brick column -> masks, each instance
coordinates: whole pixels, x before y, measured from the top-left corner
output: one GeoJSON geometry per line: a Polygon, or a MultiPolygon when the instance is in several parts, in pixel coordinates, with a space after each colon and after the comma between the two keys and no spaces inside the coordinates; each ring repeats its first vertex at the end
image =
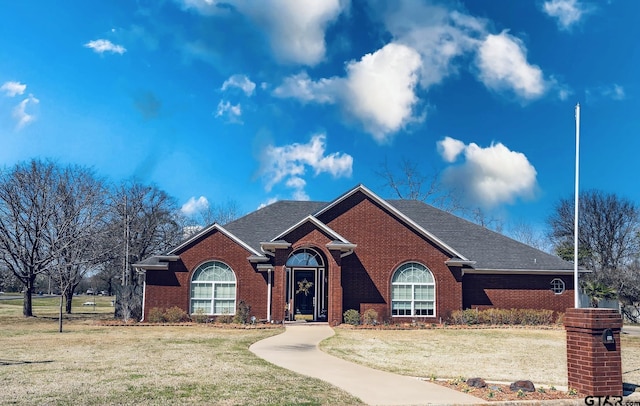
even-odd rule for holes
{"type": "Polygon", "coordinates": [[[329,297],[329,304],[328,321],[331,326],[335,326],[342,323],[343,311],[342,304],[343,306],[343,293],[341,277],[341,259],[338,253],[332,252],[334,260],[329,263],[329,277],[328,281],[329,297]]]}
{"type": "Polygon", "coordinates": [[[566,331],[567,347],[568,386],[581,394],[589,396],[621,396],[623,392],[621,364],[620,333],[622,326],[622,318],[616,310],[587,308],[576,309],[572,308],[566,310],[564,321],[566,331]],[[616,343],[604,345],[602,336],[605,329],[611,329],[616,343]]]}

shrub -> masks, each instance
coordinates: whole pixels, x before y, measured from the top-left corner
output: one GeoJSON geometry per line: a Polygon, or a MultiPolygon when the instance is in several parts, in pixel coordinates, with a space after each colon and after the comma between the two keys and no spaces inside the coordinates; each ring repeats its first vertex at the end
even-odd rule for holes
{"type": "Polygon", "coordinates": [[[465,324],[470,325],[474,324],[478,324],[480,319],[478,310],[470,309],[459,311],[453,311],[451,315],[451,320],[453,324],[459,324],[457,325],[465,324]]]}
{"type": "Polygon", "coordinates": [[[165,320],[170,323],[174,323],[181,322],[188,320],[188,314],[182,309],[176,306],[175,306],[166,310],[163,315],[165,320]]]}
{"type": "Polygon", "coordinates": [[[224,314],[219,316],[216,319],[217,322],[225,324],[229,324],[233,322],[234,316],[227,313],[224,314]]]}
{"type": "Polygon", "coordinates": [[[165,321],[164,317],[163,310],[157,307],[153,307],[155,308],[150,309],[147,319],[149,323],[161,323],[165,321]]]}
{"type": "Polygon", "coordinates": [[[204,309],[200,308],[198,308],[191,316],[192,321],[196,322],[197,323],[206,323],[208,320],[208,316],[204,313],[204,309]]]}
{"type": "Polygon", "coordinates": [[[377,325],[378,323],[377,318],[378,320],[378,314],[375,310],[370,308],[365,311],[362,317],[363,321],[363,324],[368,325],[377,325]]]}
{"type": "Polygon", "coordinates": [[[345,323],[353,325],[359,325],[360,323],[360,315],[358,311],[354,309],[350,309],[346,311],[345,311],[343,315],[345,323]]]}
{"type": "MultiPolygon", "coordinates": [[[[497,325],[552,325],[554,322],[554,312],[550,310],[526,309],[501,309],[489,308],[491,309],[480,310],[468,309],[461,311],[455,311],[451,313],[450,320],[452,324],[463,325],[461,324],[472,325],[476,324],[497,325]]],[[[558,314],[555,323],[562,323],[563,314],[558,314]]]]}
{"type": "Polygon", "coordinates": [[[244,300],[240,300],[237,307],[237,310],[233,318],[233,322],[239,324],[247,324],[250,320],[250,315],[251,307],[244,300]]]}

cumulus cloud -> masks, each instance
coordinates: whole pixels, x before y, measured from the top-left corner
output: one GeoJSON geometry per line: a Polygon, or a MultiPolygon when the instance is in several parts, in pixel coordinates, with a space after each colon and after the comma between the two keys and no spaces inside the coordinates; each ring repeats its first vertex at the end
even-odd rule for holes
{"type": "Polygon", "coordinates": [[[445,161],[451,163],[455,161],[459,155],[467,146],[461,141],[454,139],[450,137],[446,137],[442,140],[437,142],[437,147],[440,154],[445,161]]]}
{"type": "Polygon", "coordinates": [[[527,100],[531,100],[541,97],[546,90],[547,85],[544,79],[542,71],[538,66],[529,64],[526,57],[527,51],[522,41],[515,37],[510,35],[506,30],[496,35],[488,35],[479,48],[476,62],[480,72],[480,79],[486,87],[496,91],[511,90],[517,95],[527,100]]]}
{"type": "Polygon", "coordinates": [[[326,50],[324,34],[327,27],[332,22],[348,7],[348,1],[334,0],[319,1],[315,0],[276,0],[269,2],[261,2],[245,1],[239,2],[239,9],[246,14],[265,30],[269,38],[271,47],[277,58],[284,62],[298,63],[312,66],[323,60],[326,50]]]}
{"type": "MultiPolygon", "coordinates": [[[[536,177],[537,173],[535,169],[524,154],[510,150],[501,143],[493,144],[489,147],[483,148],[474,143],[464,146],[464,162],[447,168],[444,173],[444,179],[447,184],[466,193],[469,200],[480,204],[486,207],[494,207],[503,203],[511,203],[518,198],[528,198],[534,195],[537,185],[536,177]]],[[[439,142],[438,145],[456,145],[458,149],[460,141],[448,138],[439,142]]],[[[451,149],[443,148],[439,150],[444,159],[449,163],[451,149]]]]}
{"type": "Polygon", "coordinates": [[[35,116],[27,112],[27,108],[31,105],[35,104],[39,104],[39,100],[32,95],[30,95],[17,105],[13,110],[12,116],[16,119],[17,123],[16,129],[21,129],[31,122],[35,120],[35,116]]]}
{"type": "Polygon", "coordinates": [[[318,134],[311,137],[310,141],[305,144],[295,143],[283,146],[276,146],[270,145],[266,148],[261,173],[265,181],[265,190],[269,192],[277,184],[284,181],[286,187],[293,189],[294,199],[309,200],[304,190],[306,183],[304,177],[309,167],[316,176],[326,172],[335,178],[351,176],[352,172],[353,159],[350,155],[342,153],[334,153],[326,154],[326,135],[318,134]]]}
{"type": "Polygon", "coordinates": [[[345,106],[356,118],[360,119],[367,131],[372,134],[377,141],[382,142],[386,141],[389,135],[399,129],[412,119],[412,108],[418,100],[415,92],[421,60],[419,55],[413,48],[399,44],[391,43],[374,53],[365,55],[359,62],[350,62],[347,67],[346,92],[345,97],[347,102],[345,106]]]}
{"type": "Polygon", "coordinates": [[[418,80],[418,72],[421,62],[419,54],[410,47],[394,43],[390,43],[374,53],[367,54],[358,61],[352,61],[347,64],[345,77],[324,78],[318,81],[312,81],[305,72],[286,78],[282,84],[274,90],[273,95],[280,97],[292,97],[304,102],[331,103],[339,103],[345,112],[360,122],[366,130],[379,142],[386,142],[391,135],[409,122],[416,119],[413,115],[413,107],[419,101],[415,93],[418,80]]]}
{"type": "Polygon", "coordinates": [[[269,2],[246,0],[178,0],[185,8],[195,10],[204,15],[219,15],[227,11],[230,6],[248,17],[267,34],[271,48],[278,60],[287,63],[296,63],[312,66],[323,60],[326,51],[325,36],[325,29],[350,5],[348,0],[274,0],[269,2]]]}
{"type": "Polygon", "coordinates": [[[222,91],[225,91],[231,88],[238,88],[244,92],[246,96],[251,97],[257,85],[249,79],[246,75],[236,74],[228,78],[223,84],[221,88],[222,91]]]}
{"type": "Polygon", "coordinates": [[[11,81],[7,81],[0,87],[0,91],[5,92],[5,95],[9,97],[13,97],[17,95],[22,95],[26,89],[26,85],[19,82],[11,81]]]}
{"type": "Polygon", "coordinates": [[[209,205],[208,198],[201,196],[197,198],[192,196],[187,202],[183,204],[180,210],[183,214],[187,216],[191,216],[195,214],[204,210],[208,209],[209,205]]]}
{"type": "Polygon", "coordinates": [[[226,118],[229,122],[241,124],[242,122],[240,118],[242,114],[241,106],[240,104],[232,105],[230,101],[221,100],[217,106],[216,117],[222,117],[226,118]]]}
{"type": "Polygon", "coordinates": [[[379,10],[385,17],[385,25],[397,42],[407,45],[419,52],[422,62],[420,68],[420,85],[427,90],[433,85],[441,83],[447,76],[457,73],[458,69],[456,58],[472,52],[476,49],[480,38],[486,35],[486,21],[451,9],[444,6],[409,0],[394,1],[392,10],[379,10]]]}
{"type": "Polygon", "coordinates": [[[94,52],[101,54],[106,53],[104,52],[116,53],[121,55],[127,51],[123,46],[115,44],[108,40],[104,39],[100,39],[96,40],[93,40],[83,45],[86,47],[94,50],[94,52]]]}
{"type": "Polygon", "coordinates": [[[543,3],[542,9],[544,13],[553,18],[557,19],[558,27],[562,30],[569,30],[574,25],[580,21],[582,17],[590,11],[588,7],[577,0],[551,0],[543,3]]]}

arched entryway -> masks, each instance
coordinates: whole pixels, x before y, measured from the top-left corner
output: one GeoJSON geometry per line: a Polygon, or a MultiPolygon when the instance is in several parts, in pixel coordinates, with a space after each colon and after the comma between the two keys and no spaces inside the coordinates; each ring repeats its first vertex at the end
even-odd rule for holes
{"type": "Polygon", "coordinates": [[[286,303],[287,320],[326,321],[328,306],[328,286],[327,269],[322,255],[317,251],[311,248],[302,248],[293,252],[286,261],[286,303]]]}

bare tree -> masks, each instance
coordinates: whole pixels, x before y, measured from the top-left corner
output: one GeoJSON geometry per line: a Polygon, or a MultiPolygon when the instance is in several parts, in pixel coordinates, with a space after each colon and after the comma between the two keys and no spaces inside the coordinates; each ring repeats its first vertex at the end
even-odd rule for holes
{"type": "Polygon", "coordinates": [[[510,226],[508,234],[511,238],[533,247],[546,252],[551,252],[552,248],[548,239],[544,231],[535,229],[531,224],[521,221],[510,226]]]}
{"type": "Polygon", "coordinates": [[[48,234],[48,242],[54,256],[54,262],[49,270],[53,278],[57,282],[61,292],[60,323],[60,331],[62,331],[62,296],[64,296],[66,313],[71,315],[74,290],[90,270],[108,257],[109,251],[98,244],[106,230],[107,208],[105,201],[107,194],[104,182],[96,177],[94,173],[89,169],[76,166],[70,166],[60,170],[57,187],[53,190],[55,205],[48,234]]]}
{"type": "Polygon", "coordinates": [[[47,240],[47,233],[54,215],[55,201],[51,192],[55,187],[59,171],[53,162],[34,160],[28,162],[20,163],[0,174],[0,264],[9,269],[24,286],[23,316],[33,317],[32,295],[36,277],[47,272],[54,259],[47,240]]]}
{"type": "Polygon", "coordinates": [[[416,200],[423,201],[448,212],[453,212],[460,211],[463,207],[456,193],[444,187],[440,178],[440,173],[436,171],[431,177],[424,176],[416,163],[405,158],[403,158],[398,166],[397,171],[390,167],[386,159],[380,166],[380,169],[374,173],[384,181],[384,186],[390,190],[398,199],[416,200]]]}
{"type": "MultiPolygon", "coordinates": [[[[578,243],[585,253],[583,265],[592,269],[597,272],[607,272],[614,271],[624,264],[630,262],[639,251],[640,245],[638,234],[640,219],[638,209],[631,201],[621,198],[614,194],[605,194],[600,191],[591,190],[580,193],[579,204],[578,243]]],[[[559,200],[548,222],[551,231],[550,236],[556,247],[561,247],[568,244],[573,245],[574,227],[574,205],[573,198],[559,200]]]]}
{"type": "Polygon", "coordinates": [[[183,233],[183,238],[186,239],[195,234],[205,227],[214,223],[222,225],[226,224],[236,219],[240,216],[240,211],[238,203],[233,200],[229,200],[225,203],[221,203],[210,205],[200,210],[191,216],[188,216],[181,214],[179,221],[182,225],[183,233]]]}
{"type": "MultiPolygon", "coordinates": [[[[635,204],[614,194],[606,194],[600,191],[593,190],[580,193],[578,229],[579,264],[594,271],[590,278],[615,289],[622,301],[626,298],[633,301],[633,293],[640,285],[640,280],[637,273],[633,273],[633,265],[640,251],[640,240],[638,232],[640,228],[640,213],[635,204]],[[624,277],[627,273],[636,275],[636,279],[624,277]]],[[[558,254],[566,259],[573,260],[574,222],[574,203],[573,198],[559,200],[548,222],[550,229],[550,237],[558,254]]],[[[640,298],[636,297],[636,303],[640,298]]]]}
{"type": "Polygon", "coordinates": [[[222,225],[226,224],[236,219],[240,216],[240,211],[238,203],[233,200],[227,200],[227,203],[220,203],[208,206],[207,208],[202,210],[199,214],[199,223],[204,226],[206,226],[215,223],[222,225]]]}
{"type": "Polygon", "coordinates": [[[386,159],[380,166],[380,170],[374,173],[383,180],[386,188],[390,189],[393,195],[400,199],[423,201],[445,211],[462,216],[486,228],[501,232],[504,224],[501,220],[488,215],[482,208],[478,207],[471,209],[463,204],[460,193],[453,189],[448,188],[441,182],[441,173],[435,170],[431,176],[425,176],[415,162],[402,158],[397,171],[390,167],[386,159]]]}
{"type": "Polygon", "coordinates": [[[175,200],[155,186],[145,185],[135,181],[127,181],[115,187],[111,193],[110,204],[110,238],[114,246],[119,248],[115,257],[122,266],[121,285],[117,293],[116,315],[125,319],[141,317],[141,283],[131,265],[152,255],[164,253],[172,247],[176,246],[182,238],[182,231],[178,219],[178,208],[175,200]]]}

